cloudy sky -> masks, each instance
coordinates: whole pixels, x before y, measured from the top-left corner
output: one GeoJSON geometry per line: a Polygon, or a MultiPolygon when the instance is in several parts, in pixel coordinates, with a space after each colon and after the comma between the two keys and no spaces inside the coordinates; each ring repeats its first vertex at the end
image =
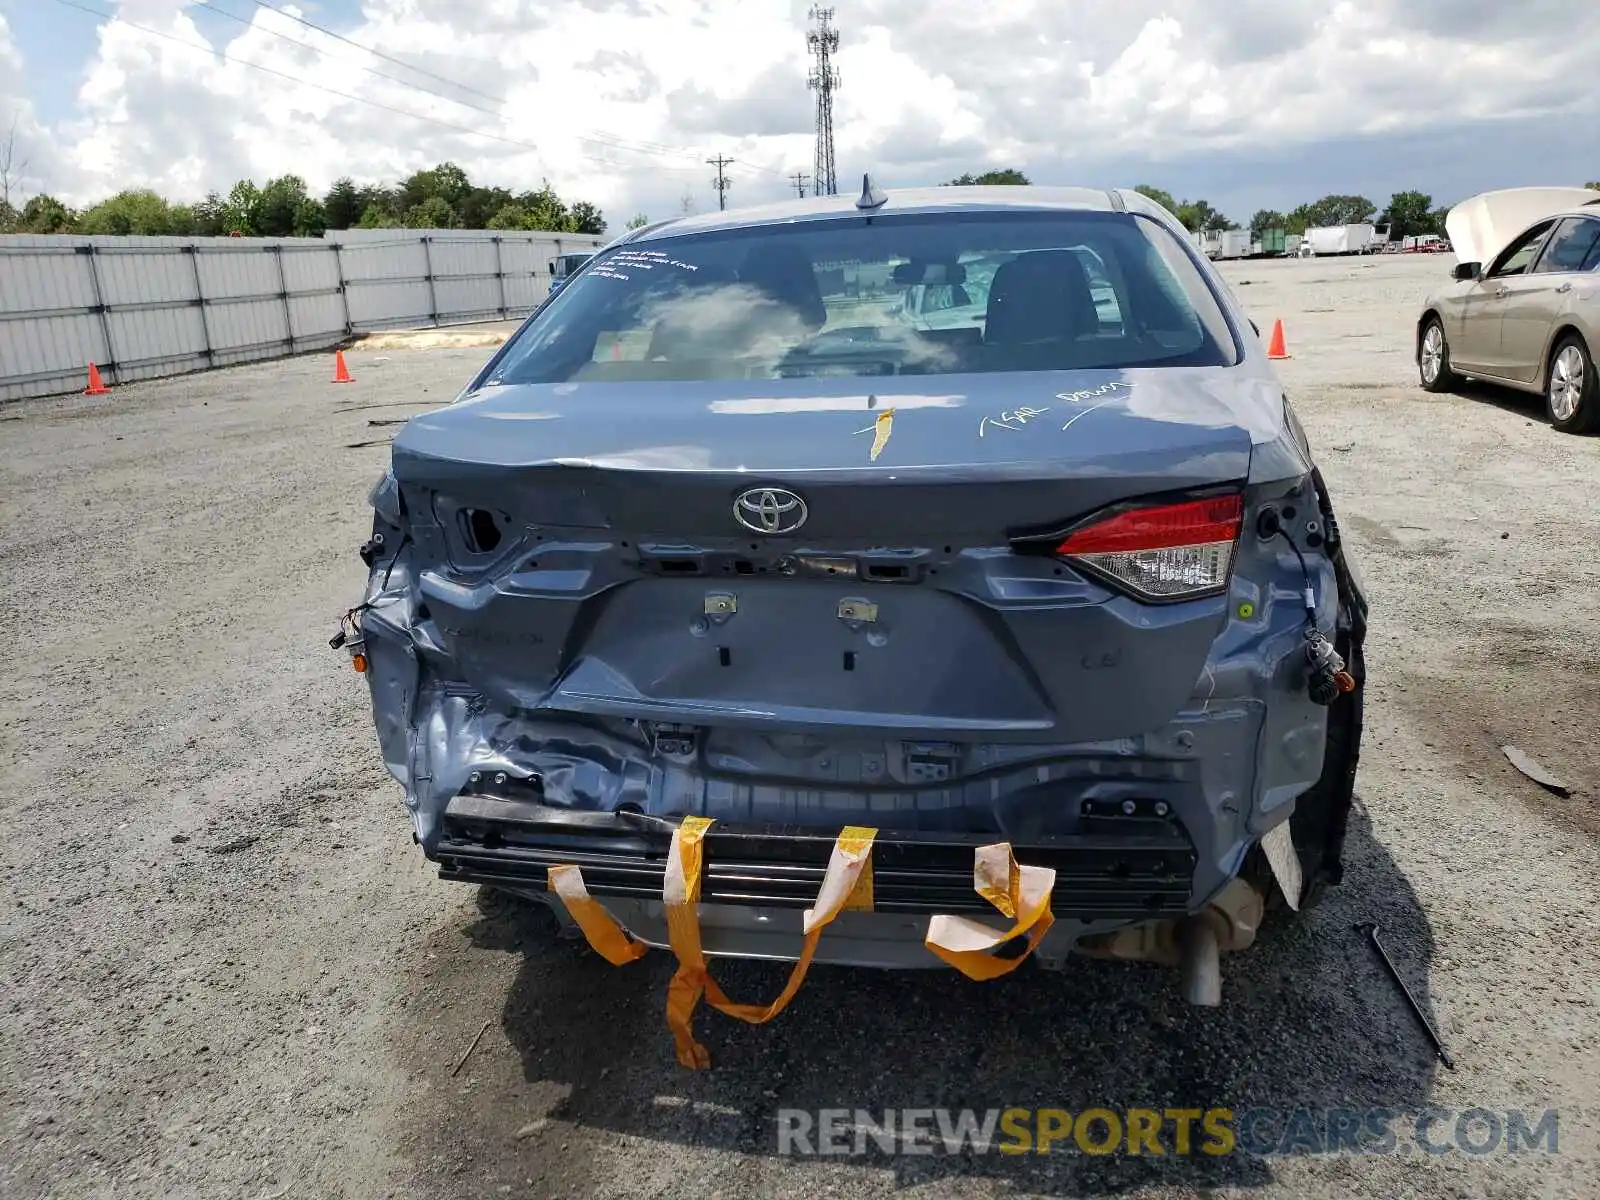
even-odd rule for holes
{"type": "MultiPolygon", "coordinates": [[[[548,178],[564,196],[598,202],[617,228],[637,210],[656,218],[715,206],[708,155],[732,155],[730,205],[789,194],[789,174],[812,169],[813,95],[807,89],[807,0],[136,0],[0,0],[0,145],[14,121],[23,197],[45,190],[79,205],[126,186],[148,186],[187,200],[240,178],[299,173],[318,191],[340,175],[382,182],[449,158],[479,181],[522,189],[548,178]]],[[[869,170],[888,187],[942,182],[964,171],[1019,165],[1036,183],[1157,184],[1183,197],[1206,197],[1238,220],[1335,191],[1363,193],[1381,204],[1395,189],[1420,188],[1444,203],[1493,187],[1600,179],[1600,7],[1591,0],[1167,0],[985,0],[977,5],[906,0],[835,0],[841,43],[835,125],[841,191],[869,170]]]]}

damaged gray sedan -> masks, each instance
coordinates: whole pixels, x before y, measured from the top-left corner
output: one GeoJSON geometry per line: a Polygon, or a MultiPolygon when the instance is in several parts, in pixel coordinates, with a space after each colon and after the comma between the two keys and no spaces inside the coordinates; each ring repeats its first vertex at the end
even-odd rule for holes
{"type": "Polygon", "coordinates": [[[693,910],[705,955],[895,967],[936,966],[960,953],[1059,967],[1072,951],[1180,965],[1190,1001],[1220,1001],[1219,952],[1249,946],[1267,908],[1303,908],[1338,879],[1360,740],[1366,602],[1307,441],[1248,319],[1169,213],[1132,191],[1001,187],[879,192],[690,217],[632,231],[597,254],[501,348],[453,404],[407,423],[373,497],[369,587],[340,637],[369,679],[379,742],[424,852],[445,879],[503,888],[545,903],[572,929],[574,897],[601,910],[631,948],[679,946],[668,923],[673,904],[693,910]],[[909,288],[966,289],[967,264],[983,264],[983,305],[969,321],[916,329],[897,313],[909,288]],[[844,902],[819,940],[807,920],[846,841],[860,833],[844,902]],[[1005,856],[1040,885],[1047,917],[1026,937],[1004,895],[1005,856]],[[990,945],[933,934],[948,921],[995,933],[990,945]],[[687,828],[697,847],[687,886],[676,854],[687,828]],[[982,882],[999,861],[999,900],[982,882]]]}

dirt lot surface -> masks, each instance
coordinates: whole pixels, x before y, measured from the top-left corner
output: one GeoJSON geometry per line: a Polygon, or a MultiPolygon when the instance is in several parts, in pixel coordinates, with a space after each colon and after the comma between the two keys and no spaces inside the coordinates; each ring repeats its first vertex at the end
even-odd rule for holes
{"type": "Polygon", "coordinates": [[[464,325],[391,330],[361,335],[356,341],[354,348],[364,352],[395,350],[478,349],[499,347],[513,334],[522,322],[514,320],[464,325]]]}
{"type": "MultiPolygon", "coordinates": [[[[1417,300],[1450,266],[1445,256],[1233,264],[1227,274],[1263,329],[1284,318],[1293,359],[1282,365],[1373,593],[1368,722],[1346,884],[1290,934],[1225,963],[1225,1007],[1189,1011],[1163,969],[1092,962],[978,986],[942,970],[899,976],[817,969],[791,1010],[761,1029],[701,1017],[716,1068],[693,1076],[677,1068],[661,1021],[666,955],[618,969],[545,933],[528,909],[432,878],[379,762],[363,684],[326,642],[363,583],[364,499],[399,418],[452,397],[485,350],[350,352],[355,384],[334,387],[322,356],[0,409],[0,622],[10,641],[0,713],[0,862],[8,882],[0,924],[0,1195],[158,1197],[804,1196],[1256,1193],[1289,1196],[1594,1196],[1600,1188],[1600,915],[1600,556],[1600,441],[1552,433],[1535,403],[1496,393],[1430,397],[1415,388],[1409,354],[1417,300]],[[1365,1107],[1559,1111],[1559,1153],[1230,1156],[778,1156],[774,1122],[779,1108],[1365,1107]],[[1373,919],[1456,1053],[1458,1070],[1442,1069],[1351,923],[1373,919]],[[1566,799],[1543,792],[1507,766],[1501,744],[1516,743],[1573,786],[1566,799]]],[[[776,992],[776,973],[728,969],[728,990],[748,999],[776,992]]]]}

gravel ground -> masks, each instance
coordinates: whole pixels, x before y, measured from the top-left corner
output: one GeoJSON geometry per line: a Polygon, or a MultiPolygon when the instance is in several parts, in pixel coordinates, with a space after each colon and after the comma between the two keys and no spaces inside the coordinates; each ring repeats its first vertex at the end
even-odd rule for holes
{"type": "MultiPolygon", "coordinates": [[[[1098,962],[976,986],[943,971],[894,976],[819,968],[784,1016],[764,1028],[701,1017],[716,1068],[693,1076],[676,1067],[660,1015],[669,962],[660,954],[621,970],[547,934],[528,908],[431,878],[379,763],[363,684],[325,644],[361,586],[366,489],[381,469],[393,421],[451,396],[486,350],[350,352],[355,384],[335,388],[323,356],[119,388],[110,397],[19,403],[0,411],[0,624],[14,632],[0,717],[6,894],[0,925],[0,1195],[23,1196],[582,1196],[1192,1194],[1198,1189],[1294,1196],[1593,1196],[1600,1187],[1596,878],[1600,878],[1600,565],[1600,441],[1553,434],[1535,402],[1497,393],[1431,397],[1414,387],[1408,349],[1417,303],[1449,258],[1233,263],[1227,273],[1263,329],[1283,317],[1293,358],[1282,366],[1373,592],[1368,721],[1346,883],[1300,925],[1225,963],[1225,1007],[1187,1010],[1166,970],[1098,962]],[[794,1158],[776,1154],[778,1108],[1258,1106],[1560,1110],[1559,1153],[1230,1156],[945,1155],[794,1158]],[[1442,1070],[1351,923],[1375,921],[1456,1053],[1458,1070],[1442,1070]],[[1513,741],[1573,785],[1570,799],[1548,795],[1511,770],[1497,748],[1513,741]]],[[[726,970],[729,991],[755,999],[777,988],[771,969],[726,970]]]]}

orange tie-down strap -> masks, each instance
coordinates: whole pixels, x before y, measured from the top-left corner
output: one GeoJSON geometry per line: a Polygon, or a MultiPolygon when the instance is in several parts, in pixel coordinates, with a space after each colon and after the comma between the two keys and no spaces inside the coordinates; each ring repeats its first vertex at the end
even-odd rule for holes
{"type": "Polygon", "coordinates": [[[943,915],[932,917],[924,942],[928,949],[971,979],[983,982],[1013,972],[1037,947],[1054,922],[1050,901],[1057,874],[1050,868],[1018,865],[1009,842],[979,847],[975,852],[974,885],[976,891],[1013,923],[1010,929],[998,931],[971,918],[943,915]],[[1021,935],[1027,939],[1023,952],[1013,957],[995,957],[993,951],[1021,935]]]}
{"type": "MultiPolygon", "coordinates": [[[[802,914],[803,948],[780,995],[767,1006],[733,1002],[709,974],[701,942],[698,913],[704,857],[704,837],[713,820],[688,816],[673,833],[662,887],[671,947],[680,964],[669,983],[666,1016],[680,1064],[696,1070],[709,1067],[709,1053],[692,1035],[692,1017],[702,997],[715,1009],[750,1024],[766,1024],[785,1009],[803,985],[823,929],[845,910],[874,910],[871,852],[875,829],[848,826],[838,835],[814,906],[802,914]]],[[[991,980],[1013,971],[1037,946],[1053,923],[1050,902],[1056,872],[1047,868],[1018,866],[1008,842],[976,848],[974,864],[974,888],[1014,925],[1002,932],[967,918],[940,915],[932,918],[924,942],[934,954],[974,980],[991,980]],[[992,952],[1020,935],[1028,939],[1022,955],[998,958],[992,952]]],[[[566,865],[551,867],[548,887],[560,897],[592,947],[615,966],[641,958],[648,947],[631,936],[607,909],[588,893],[578,866],[566,865]]]]}
{"type": "Polygon", "coordinates": [[[665,1019],[675,1041],[677,1059],[683,1066],[701,1070],[709,1066],[709,1053],[692,1035],[692,1016],[702,996],[718,1011],[751,1024],[765,1024],[784,1010],[797,993],[810,967],[822,930],[844,909],[871,911],[873,906],[870,858],[875,829],[848,826],[838,835],[814,906],[802,914],[803,948],[784,988],[776,999],[766,1006],[733,1002],[709,974],[701,943],[697,906],[704,858],[703,838],[712,820],[690,816],[674,832],[666,866],[663,890],[670,944],[680,964],[669,985],[665,1019]]]}
{"type": "Polygon", "coordinates": [[[607,909],[588,892],[579,867],[575,865],[557,865],[550,868],[548,874],[548,888],[559,897],[593,949],[614,966],[622,966],[643,956],[650,947],[631,936],[607,909]]]}

